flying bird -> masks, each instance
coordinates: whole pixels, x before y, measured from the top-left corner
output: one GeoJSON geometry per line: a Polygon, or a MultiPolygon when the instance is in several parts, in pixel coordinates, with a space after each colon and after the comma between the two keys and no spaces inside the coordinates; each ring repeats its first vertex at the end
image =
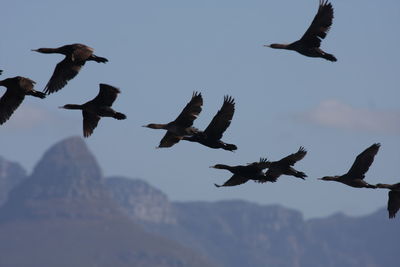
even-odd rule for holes
{"type": "Polygon", "coordinates": [[[0,76],[2,74],[3,70],[0,70],[0,76]]]}
{"type": "Polygon", "coordinates": [[[29,95],[43,99],[46,95],[44,93],[37,91],[33,89],[35,82],[28,78],[19,76],[12,78],[8,78],[4,80],[0,81],[0,86],[3,86],[7,88],[5,94],[1,97],[0,102],[0,125],[6,122],[23,101],[26,95],[29,95]]]}
{"type": "Polygon", "coordinates": [[[283,174],[293,176],[304,180],[307,175],[303,172],[298,171],[293,168],[294,164],[298,161],[302,160],[308,152],[303,148],[305,147],[300,147],[298,151],[278,161],[270,162],[264,178],[259,180],[259,182],[276,182],[279,177],[283,174]]]}
{"type": "Polygon", "coordinates": [[[50,94],[58,91],[64,87],[67,83],[77,75],[81,68],[85,65],[86,61],[95,61],[99,63],[105,63],[109,61],[105,58],[99,57],[93,54],[94,49],[90,47],[83,44],[73,44],[69,45],[65,45],[57,48],[45,48],[33,49],[32,51],[49,54],[52,53],[57,53],[65,55],[64,59],[56,65],[54,72],[46,86],[44,90],[45,94],[50,94]]]}
{"type": "Polygon", "coordinates": [[[234,99],[229,96],[225,96],[223,104],[221,108],[213,118],[207,128],[203,131],[198,131],[190,136],[184,136],[183,139],[192,142],[197,142],[205,146],[216,149],[221,148],[225,150],[232,151],[236,150],[237,146],[233,144],[229,144],[224,142],[220,140],[222,138],[223,134],[229,126],[231,122],[235,110],[235,106],[234,99]]]}
{"type": "Polygon", "coordinates": [[[252,180],[259,181],[260,179],[264,179],[264,174],[262,170],[269,167],[270,163],[267,159],[263,158],[259,158],[261,159],[257,162],[250,163],[246,165],[230,166],[222,164],[218,164],[210,167],[211,168],[228,170],[234,175],[222,185],[214,184],[217,188],[218,187],[234,186],[246,183],[247,181],[252,180]]]}
{"type": "Polygon", "coordinates": [[[326,36],[330,29],[334,15],[332,4],[324,0],[319,0],[319,7],[318,11],[313,20],[311,24],[301,39],[289,44],[278,44],[264,45],[265,47],[269,47],[277,49],[281,49],[292,50],[309,57],[319,57],[333,62],[337,61],[336,57],[333,55],[325,52],[320,48],[321,42],[326,36]]]}
{"type": "Polygon", "coordinates": [[[59,108],[79,110],[82,110],[83,120],[83,137],[89,137],[97,126],[99,121],[103,117],[110,117],[114,118],[118,120],[122,120],[126,119],[126,115],[122,113],[117,112],[111,108],[112,105],[120,91],[119,89],[107,84],[100,84],[99,94],[93,99],[81,105],[75,104],[67,104],[59,108]]]}
{"type": "Polygon", "coordinates": [[[158,148],[166,147],[170,147],[179,142],[184,136],[191,135],[195,134],[198,130],[192,126],[194,121],[198,116],[202,110],[203,100],[201,93],[194,92],[190,101],[184,108],[177,118],[173,121],[166,124],[157,124],[153,123],[142,126],[147,128],[156,129],[162,129],[167,130],[167,132],[162,139],[159,144],[158,148]]]}
{"type": "Polygon", "coordinates": [[[371,185],[364,181],[365,175],[374,160],[374,158],[378,151],[380,147],[380,143],[375,143],[366,149],[361,153],[357,156],[353,164],[350,169],[346,174],[339,176],[326,176],[322,178],[319,178],[319,180],[330,181],[335,181],[340,182],[349,186],[359,188],[373,188],[373,189],[377,188],[376,185],[371,185]]]}
{"type": "Polygon", "coordinates": [[[389,214],[389,218],[395,218],[396,214],[400,208],[400,183],[396,183],[398,184],[376,184],[377,188],[383,188],[390,189],[389,193],[388,194],[388,200],[387,209],[389,214]]]}

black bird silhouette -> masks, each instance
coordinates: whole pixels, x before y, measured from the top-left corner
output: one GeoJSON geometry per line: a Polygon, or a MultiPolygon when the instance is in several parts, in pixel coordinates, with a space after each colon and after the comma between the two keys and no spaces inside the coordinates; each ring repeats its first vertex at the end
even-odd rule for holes
{"type": "Polygon", "coordinates": [[[264,45],[265,47],[269,47],[277,49],[283,49],[292,50],[309,57],[320,57],[333,62],[337,61],[336,57],[333,55],[325,52],[320,48],[321,40],[325,38],[332,24],[333,16],[334,18],[332,4],[327,1],[321,0],[319,2],[319,7],[318,11],[313,20],[311,24],[305,33],[300,40],[294,42],[289,44],[278,44],[264,45]]]}
{"type": "Polygon", "coordinates": [[[63,88],[66,84],[78,74],[81,68],[85,65],[86,61],[95,61],[99,63],[105,63],[109,61],[105,58],[99,57],[93,54],[94,49],[90,47],[83,44],[72,44],[70,45],[65,45],[58,48],[45,48],[33,49],[32,51],[43,53],[57,53],[65,55],[65,57],[62,61],[58,63],[51,77],[44,90],[45,94],[50,94],[58,91],[63,88]]]}
{"type": "Polygon", "coordinates": [[[231,122],[235,109],[235,104],[233,98],[229,96],[224,96],[224,102],[221,108],[214,117],[208,126],[204,131],[198,131],[194,134],[190,136],[184,136],[183,139],[189,141],[193,142],[197,142],[208,147],[216,149],[221,148],[225,150],[232,151],[237,149],[236,145],[232,144],[225,143],[219,139],[222,139],[223,134],[229,126],[231,122]]]}
{"type": "Polygon", "coordinates": [[[0,70],[0,76],[2,74],[3,70],[0,70]]]}
{"type": "Polygon", "coordinates": [[[395,183],[397,184],[376,184],[377,188],[383,188],[390,189],[389,193],[388,194],[388,200],[387,209],[389,214],[389,218],[395,218],[396,214],[400,208],[400,183],[395,183]]]}
{"type": "Polygon", "coordinates": [[[260,179],[264,179],[263,169],[268,168],[270,164],[265,158],[259,158],[261,159],[257,162],[250,163],[247,165],[230,166],[222,164],[218,164],[210,167],[210,168],[223,169],[230,171],[234,175],[222,185],[214,184],[216,187],[229,186],[234,186],[239,185],[245,183],[249,180],[259,181],[260,179]]]}
{"type": "Polygon", "coordinates": [[[69,109],[82,110],[83,120],[83,137],[89,137],[97,126],[99,121],[103,117],[110,117],[114,118],[118,120],[122,120],[126,119],[126,115],[115,111],[111,107],[117,96],[121,92],[118,88],[105,84],[100,84],[100,89],[98,95],[93,99],[81,105],[75,104],[68,104],[59,108],[69,109]]]}
{"type": "Polygon", "coordinates": [[[365,175],[374,160],[374,158],[378,151],[380,147],[380,143],[375,143],[366,149],[356,157],[356,159],[350,169],[347,173],[341,176],[326,176],[322,178],[319,178],[319,180],[331,181],[335,181],[340,182],[352,187],[361,188],[371,188],[375,189],[377,185],[371,185],[364,181],[365,175]]]}
{"type": "Polygon", "coordinates": [[[283,174],[292,176],[303,179],[308,176],[304,173],[296,170],[292,167],[298,161],[304,158],[307,152],[304,147],[300,147],[298,151],[278,161],[270,162],[264,178],[259,180],[259,182],[276,182],[279,177],[283,174]]]}
{"type": "Polygon", "coordinates": [[[0,86],[3,86],[7,88],[5,94],[1,97],[0,102],[0,125],[6,122],[23,101],[26,95],[29,95],[43,99],[46,95],[33,89],[35,82],[28,78],[19,76],[12,78],[8,78],[4,80],[0,81],[0,86]]]}
{"type": "Polygon", "coordinates": [[[199,130],[193,127],[192,126],[194,121],[200,113],[202,109],[203,101],[201,93],[194,92],[190,101],[184,108],[177,118],[173,121],[166,124],[155,124],[153,123],[142,126],[145,127],[155,129],[162,129],[167,130],[167,132],[162,139],[159,144],[158,148],[166,147],[170,147],[179,142],[183,137],[188,135],[192,135],[199,130]]]}

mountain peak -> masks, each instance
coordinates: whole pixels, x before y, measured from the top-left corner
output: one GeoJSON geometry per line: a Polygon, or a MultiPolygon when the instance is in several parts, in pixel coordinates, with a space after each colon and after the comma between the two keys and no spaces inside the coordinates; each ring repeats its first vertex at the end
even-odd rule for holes
{"type": "Polygon", "coordinates": [[[86,145],[82,138],[76,137],[71,137],[57,143],[44,153],[43,157],[36,166],[31,176],[10,192],[8,200],[3,207],[8,212],[3,212],[7,218],[25,218],[72,217],[80,216],[93,218],[94,217],[108,216],[119,212],[102,183],[102,176],[100,168],[95,158],[86,145]]]}
{"type": "Polygon", "coordinates": [[[100,180],[102,176],[100,168],[95,158],[86,145],[82,138],[78,137],[71,137],[58,142],[46,151],[42,158],[36,166],[32,175],[34,177],[45,177],[58,180],[66,177],[76,179],[93,179],[100,180]]]}

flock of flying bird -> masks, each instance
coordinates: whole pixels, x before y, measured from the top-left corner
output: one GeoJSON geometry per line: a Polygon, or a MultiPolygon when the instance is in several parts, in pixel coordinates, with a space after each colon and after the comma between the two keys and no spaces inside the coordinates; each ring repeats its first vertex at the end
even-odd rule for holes
{"type": "MultiPolygon", "coordinates": [[[[34,90],[34,80],[19,76],[0,81],[0,85],[8,88],[0,100],[0,125],[4,124],[23,101],[26,95],[43,98],[62,89],[68,82],[76,76],[87,61],[94,61],[100,63],[109,62],[106,58],[95,55],[92,48],[82,44],[73,44],[55,48],[40,48],[32,51],[49,54],[56,53],[65,55],[64,59],[57,64],[53,73],[43,92],[34,90]]],[[[221,141],[223,134],[229,126],[233,117],[235,109],[234,98],[225,95],[223,104],[204,131],[193,127],[193,123],[202,110],[203,99],[201,93],[194,92],[191,99],[175,120],[165,124],[157,124],[153,123],[143,126],[154,129],[162,129],[167,131],[158,147],[170,147],[182,140],[199,143],[210,148],[232,151],[236,150],[238,146],[221,141]]],[[[288,175],[303,179],[308,176],[303,172],[295,170],[292,166],[298,161],[304,158],[307,151],[301,146],[298,151],[277,161],[272,161],[262,158],[257,162],[250,163],[246,165],[232,166],[218,164],[210,168],[229,170],[234,175],[222,185],[214,184],[218,187],[236,186],[245,183],[250,180],[261,183],[270,182],[276,182],[281,175],[288,175]],[[263,172],[264,168],[269,170],[263,172]]],[[[333,62],[337,61],[336,57],[320,49],[321,40],[325,38],[332,24],[333,16],[333,6],[326,0],[320,0],[318,11],[308,29],[300,39],[290,44],[273,44],[264,46],[279,49],[292,50],[309,57],[319,57],[333,62]]],[[[380,188],[389,189],[389,195],[388,206],[389,218],[394,218],[400,207],[400,183],[394,184],[380,184],[372,185],[364,181],[365,175],[372,163],[380,147],[379,142],[370,146],[357,156],[349,171],[345,174],[340,176],[325,176],[319,180],[336,181],[357,188],[380,188]]],[[[83,104],[67,104],[59,108],[81,110],[83,118],[83,137],[89,137],[97,126],[101,117],[110,117],[120,120],[126,119],[126,115],[111,108],[119,93],[119,89],[107,84],[100,84],[99,94],[93,99],[83,104]]]]}

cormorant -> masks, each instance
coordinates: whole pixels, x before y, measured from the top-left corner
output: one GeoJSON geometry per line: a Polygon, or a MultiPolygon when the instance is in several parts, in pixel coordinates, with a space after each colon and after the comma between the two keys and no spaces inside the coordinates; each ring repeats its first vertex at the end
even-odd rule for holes
{"type": "Polygon", "coordinates": [[[184,136],[188,135],[192,135],[199,130],[193,127],[192,126],[194,121],[202,110],[203,101],[201,93],[194,92],[190,101],[184,108],[177,118],[173,121],[166,124],[155,124],[153,123],[142,126],[145,127],[155,129],[162,129],[167,130],[167,132],[162,139],[159,144],[158,148],[166,147],[170,147],[179,142],[184,136]]]}
{"type": "Polygon", "coordinates": [[[98,123],[101,117],[110,117],[114,118],[118,120],[122,120],[126,119],[126,115],[115,111],[111,107],[117,96],[121,92],[118,88],[105,84],[100,84],[100,89],[98,95],[93,99],[81,105],[73,104],[68,104],[59,108],[82,110],[83,120],[83,133],[84,137],[88,137],[92,134],[98,123]]]}
{"type": "Polygon", "coordinates": [[[366,149],[356,157],[356,159],[350,169],[347,173],[341,176],[326,176],[322,178],[319,178],[319,180],[331,181],[335,181],[340,182],[352,187],[361,188],[373,188],[373,189],[377,188],[376,185],[371,185],[364,181],[365,175],[374,160],[374,158],[378,151],[380,147],[380,143],[375,143],[366,149]]]}
{"type": "Polygon", "coordinates": [[[210,168],[223,169],[230,171],[234,175],[222,185],[214,184],[216,187],[229,186],[234,186],[239,185],[245,183],[249,180],[253,180],[258,181],[264,177],[263,169],[267,168],[271,163],[264,158],[260,158],[260,161],[251,163],[247,165],[230,166],[222,164],[218,164],[210,167],[210,168]]]}
{"type": "Polygon", "coordinates": [[[396,214],[400,208],[400,183],[396,183],[398,184],[376,184],[377,188],[383,188],[390,189],[389,193],[388,194],[388,200],[387,209],[389,214],[389,218],[395,218],[396,214]]]}
{"type": "Polygon", "coordinates": [[[3,70],[0,70],[0,76],[2,74],[3,70]]]}
{"type": "Polygon", "coordinates": [[[334,18],[332,4],[324,0],[319,0],[319,7],[318,11],[313,20],[310,26],[300,40],[294,42],[289,44],[278,44],[264,45],[265,47],[269,47],[277,49],[283,49],[292,50],[309,57],[320,57],[333,62],[338,61],[334,55],[327,53],[320,49],[321,40],[325,38],[332,24],[333,16],[334,18]]]}
{"type": "Polygon", "coordinates": [[[88,61],[95,61],[99,63],[105,63],[109,61],[105,58],[99,57],[93,54],[94,49],[90,47],[83,44],[73,44],[69,45],[65,45],[58,48],[45,48],[33,49],[32,51],[43,53],[57,53],[65,55],[65,57],[62,61],[58,63],[51,77],[44,90],[45,94],[50,94],[58,91],[64,87],[67,83],[77,75],[81,68],[88,61]]]}
{"type": "Polygon", "coordinates": [[[29,95],[43,99],[46,95],[44,93],[37,91],[33,89],[35,82],[28,78],[19,76],[12,78],[8,78],[4,80],[0,81],[0,86],[3,86],[7,88],[5,94],[1,97],[0,102],[0,125],[6,122],[23,101],[26,95],[29,95]]]}
{"type": "Polygon", "coordinates": [[[305,173],[298,171],[291,167],[298,161],[304,158],[307,152],[304,147],[300,147],[298,151],[278,161],[270,162],[268,169],[265,174],[265,178],[259,180],[259,182],[276,182],[279,177],[283,174],[293,176],[304,180],[307,176],[305,173]]]}
{"type": "Polygon", "coordinates": [[[229,96],[224,96],[224,102],[221,108],[214,117],[208,126],[204,131],[199,131],[194,134],[190,136],[184,136],[183,139],[189,141],[193,142],[197,142],[205,146],[216,149],[221,148],[225,150],[232,151],[237,149],[236,145],[232,144],[227,144],[220,140],[222,138],[223,134],[229,126],[231,122],[235,109],[235,104],[233,98],[229,96]]]}

